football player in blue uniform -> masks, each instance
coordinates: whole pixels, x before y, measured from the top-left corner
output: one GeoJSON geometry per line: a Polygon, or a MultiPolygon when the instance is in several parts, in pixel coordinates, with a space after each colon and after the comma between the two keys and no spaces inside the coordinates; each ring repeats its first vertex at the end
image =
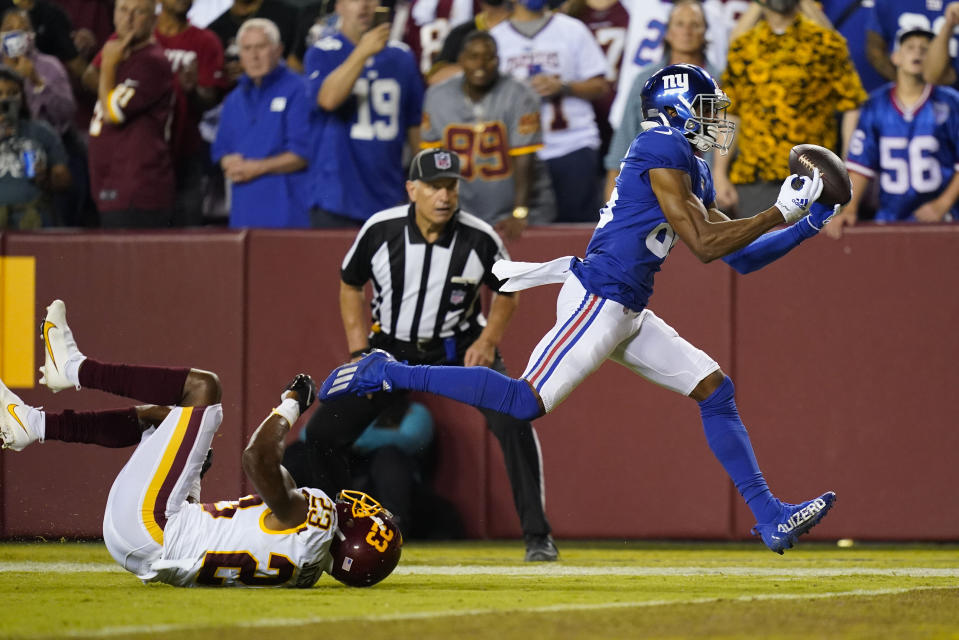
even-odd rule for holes
{"type": "Polygon", "coordinates": [[[490,408],[529,420],[553,410],[577,385],[606,359],[614,360],[647,379],[698,401],[708,443],[758,520],[754,531],[777,554],[793,546],[799,536],[815,526],[832,506],[836,495],[830,491],[800,504],[787,504],[774,497],[761,473],[735,403],[733,383],[709,356],[686,341],[647,307],[654,276],[680,237],[704,263],[721,257],[742,274],[753,271],[777,259],[819,231],[835,210],[822,207],[807,211],[823,190],[818,171],[809,179],[793,175],[784,182],[775,205],[751,218],[731,220],[714,207],[715,191],[708,166],[698,154],[713,149],[728,151],[735,127],[724,115],[729,101],[708,72],[691,64],[665,66],[648,80],[643,91],[644,129],[631,144],[583,259],[567,257],[541,264],[498,262],[493,271],[499,278],[508,280],[504,290],[517,290],[549,282],[564,282],[558,298],[556,324],[538,344],[522,377],[514,380],[485,368],[410,366],[399,363],[383,352],[373,352],[356,362],[338,367],[325,381],[320,397],[398,388],[428,391],[477,406],[490,408]],[[784,222],[791,226],[770,231],[784,222]]]}
{"type": "Polygon", "coordinates": [[[870,180],[879,180],[879,196],[875,220],[882,222],[908,221],[935,222],[959,219],[959,93],[952,88],[928,84],[923,81],[923,65],[933,33],[924,29],[916,29],[901,33],[898,48],[890,55],[897,72],[897,81],[877,89],[862,107],[857,127],[851,139],[846,162],[853,188],[853,197],[826,231],[833,238],[841,237],[843,226],[855,224],[863,194],[867,193],[870,180]]]}

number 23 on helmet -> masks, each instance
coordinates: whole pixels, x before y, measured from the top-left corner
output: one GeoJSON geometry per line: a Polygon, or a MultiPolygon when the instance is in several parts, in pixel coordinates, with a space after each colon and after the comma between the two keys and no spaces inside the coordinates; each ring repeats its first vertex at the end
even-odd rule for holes
{"type": "Polygon", "coordinates": [[[329,573],[337,580],[349,586],[361,587],[372,586],[390,575],[399,562],[402,546],[402,535],[391,514],[369,495],[359,491],[343,490],[337,495],[336,508],[338,525],[330,549],[332,564],[329,573]]]}

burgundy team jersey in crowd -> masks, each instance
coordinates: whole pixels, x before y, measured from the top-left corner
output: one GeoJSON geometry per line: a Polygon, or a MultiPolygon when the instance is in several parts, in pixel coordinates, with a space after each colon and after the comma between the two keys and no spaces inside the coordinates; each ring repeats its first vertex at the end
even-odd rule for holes
{"type": "MultiPolygon", "coordinates": [[[[178,74],[184,69],[195,63],[197,70],[197,83],[199,87],[210,88],[222,86],[224,57],[222,46],[218,37],[211,31],[190,25],[182,32],[173,36],[166,36],[156,31],[154,35],[158,43],[163,47],[174,74],[178,74]]],[[[171,144],[176,158],[180,158],[197,153],[202,142],[199,131],[199,124],[202,117],[202,110],[191,106],[190,100],[177,81],[176,86],[177,99],[171,144]]]]}
{"type": "Polygon", "coordinates": [[[436,61],[442,48],[443,43],[452,28],[472,18],[478,10],[478,0],[472,0],[472,11],[459,17],[459,22],[453,23],[455,0],[413,0],[410,4],[410,9],[403,32],[403,40],[411,49],[421,74],[425,75],[436,61]],[[429,19],[418,23],[417,16],[423,19],[423,13],[415,8],[421,3],[432,5],[432,11],[429,15],[429,19]]]}
{"type": "Polygon", "coordinates": [[[609,111],[615,96],[615,90],[623,55],[629,21],[629,13],[619,1],[606,9],[600,10],[586,7],[578,16],[590,29],[605,54],[608,64],[606,76],[612,90],[605,96],[593,102],[597,120],[604,142],[604,149],[607,144],[612,132],[608,122],[609,111]]]}
{"type": "Polygon", "coordinates": [[[153,42],[133,53],[117,66],[116,85],[107,104],[97,102],[89,130],[89,149],[92,195],[101,211],[116,211],[134,208],[152,210],[171,209],[173,204],[174,180],[170,147],[170,128],[173,111],[173,72],[161,46],[153,42]],[[121,120],[116,125],[106,118],[107,110],[121,120]]]}

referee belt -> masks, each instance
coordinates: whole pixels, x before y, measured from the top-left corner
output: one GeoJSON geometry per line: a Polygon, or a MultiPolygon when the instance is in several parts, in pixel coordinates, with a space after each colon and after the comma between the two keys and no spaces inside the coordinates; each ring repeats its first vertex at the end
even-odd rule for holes
{"type": "Polygon", "coordinates": [[[387,334],[379,333],[374,333],[370,340],[372,347],[386,350],[399,360],[414,361],[425,363],[432,363],[453,362],[457,360],[460,345],[467,339],[471,344],[470,333],[459,334],[446,338],[436,338],[407,341],[398,340],[387,334]]]}

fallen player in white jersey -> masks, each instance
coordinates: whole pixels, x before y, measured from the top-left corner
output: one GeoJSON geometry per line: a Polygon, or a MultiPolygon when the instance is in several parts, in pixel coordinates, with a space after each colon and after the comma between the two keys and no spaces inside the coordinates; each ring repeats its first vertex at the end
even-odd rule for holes
{"type": "Polygon", "coordinates": [[[97,444],[113,448],[137,446],[111,487],[104,517],[103,534],[107,549],[119,564],[145,582],[161,582],[177,586],[313,587],[324,571],[349,586],[371,586],[390,574],[399,561],[403,537],[388,511],[364,492],[342,491],[335,501],[317,488],[297,488],[281,463],[286,433],[317,396],[313,379],[299,373],[283,390],[280,403],[255,431],[242,455],[242,467],[257,493],[231,501],[199,503],[199,488],[213,437],[222,422],[221,389],[217,375],[203,370],[103,363],[83,356],[66,321],[65,303],[57,299],[49,306],[41,330],[46,354],[40,382],[56,393],[68,388],[95,388],[152,404],[119,410],[51,413],[26,405],[0,381],[0,436],[3,448],[20,451],[32,444],[49,440],[97,444]]]}

